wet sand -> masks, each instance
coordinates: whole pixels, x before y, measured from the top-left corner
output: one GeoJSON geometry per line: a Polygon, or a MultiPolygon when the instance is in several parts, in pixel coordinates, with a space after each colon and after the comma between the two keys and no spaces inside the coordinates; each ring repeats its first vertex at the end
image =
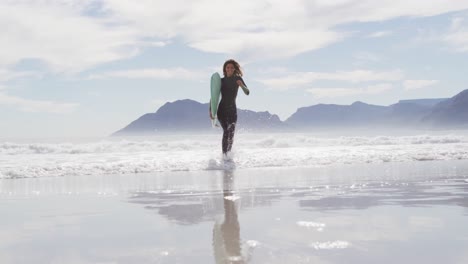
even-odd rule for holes
{"type": "Polygon", "coordinates": [[[0,209],[2,213],[0,220],[0,263],[461,263],[468,263],[468,161],[432,161],[426,162],[392,163],[339,166],[324,168],[292,168],[210,171],[120,175],[96,175],[50,178],[0,179],[0,209]]]}

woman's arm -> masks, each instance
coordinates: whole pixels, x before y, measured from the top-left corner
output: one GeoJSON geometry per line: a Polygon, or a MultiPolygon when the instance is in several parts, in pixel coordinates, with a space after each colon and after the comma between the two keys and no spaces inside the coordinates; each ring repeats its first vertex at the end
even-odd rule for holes
{"type": "Polygon", "coordinates": [[[237,79],[237,83],[242,89],[245,94],[248,95],[250,94],[250,92],[246,85],[245,84],[242,79],[238,80],[237,79]]]}

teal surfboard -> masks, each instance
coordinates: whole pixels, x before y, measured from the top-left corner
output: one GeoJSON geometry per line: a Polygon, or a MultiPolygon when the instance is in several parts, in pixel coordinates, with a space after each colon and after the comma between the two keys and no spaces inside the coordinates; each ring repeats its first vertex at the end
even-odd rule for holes
{"type": "Polygon", "coordinates": [[[211,114],[213,118],[212,121],[212,125],[215,126],[217,121],[217,112],[220,99],[221,91],[221,78],[220,76],[217,72],[211,75],[211,83],[210,87],[211,93],[211,102],[210,100],[211,108],[211,114]]]}

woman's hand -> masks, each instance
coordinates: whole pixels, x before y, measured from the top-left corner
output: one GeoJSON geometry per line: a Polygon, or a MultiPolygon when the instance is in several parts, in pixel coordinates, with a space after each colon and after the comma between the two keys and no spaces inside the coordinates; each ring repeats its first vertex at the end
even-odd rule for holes
{"type": "Polygon", "coordinates": [[[249,95],[250,91],[249,90],[243,82],[244,81],[239,80],[237,80],[236,84],[237,82],[238,86],[240,86],[246,95],[249,95]]]}

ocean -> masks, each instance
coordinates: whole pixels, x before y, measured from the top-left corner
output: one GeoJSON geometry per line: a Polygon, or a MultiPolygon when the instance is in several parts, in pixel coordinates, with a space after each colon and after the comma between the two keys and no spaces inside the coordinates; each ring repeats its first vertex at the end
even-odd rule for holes
{"type": "Polygon", "coordinates": [[[393,136],[337,136],[332,134],[274,133],[257,134],[241,133],[236,134],[232,160],[225,161],[221,154],[220,135],[166,135],[146,137],[63,140],[7,140],[0,143],[0,210],[4,217],[0,217],[0,263],[270,263],[466,263],[468,243],[468,136],[464,131],[440,131],[436,134],[418,133],[393,136]]]}
{"type": "MultiPolygon", "coordinates": [[[[149,137],[109,138],[98,139],[62,140],[42,140],[0,141],[0,178],[50,177],[92,175],[143,173],[177,171],[193,171],[222,170],[226,168],[221,153],[221,137],[217,134],[195,135],[178,134],[149,137]]],[[[439,132],[437,135],[423,134],[404,136],[336,136],[284,133],[255,134],[243,133],[236,134],[233,150],[233,160],[237,169],[295,167],[321,167],[340,164],[357,164],[395,162],[443,160],[459,160],[468,159],[468,132],[460,131],[444,134],[439,132]]]]}

